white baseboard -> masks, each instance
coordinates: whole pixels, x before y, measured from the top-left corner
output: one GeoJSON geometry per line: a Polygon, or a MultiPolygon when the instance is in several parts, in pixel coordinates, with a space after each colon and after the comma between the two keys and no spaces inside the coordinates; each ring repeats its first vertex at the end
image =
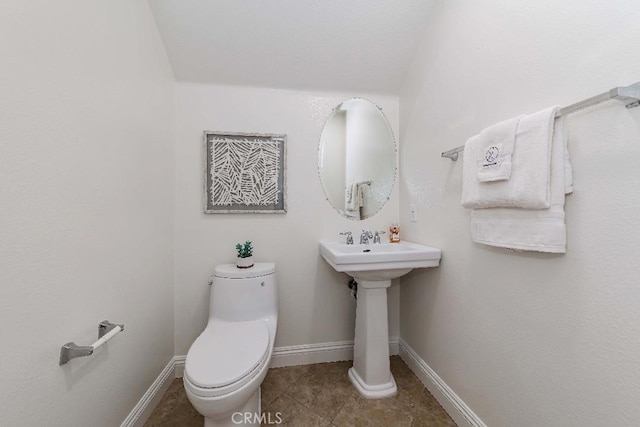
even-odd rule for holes
{"type": "Polygon", "coordinates": [[[184,373],[184,368],[186,359],[186,355],[182,355],[178,356],[175,356],[174,359],[175,371],[174,369],[175,374],[175,378],[182,378],[184,373]]]}
{"type": "MultiPolygon", "coordinates": [[[[353,360],[353,341],[342,341],[291,346],[274,347],[270,368],[332,362],[348,360],[353,360]]],[[[175,370],[175,378],[183,377],[185,359],[186,361],[186,356],[174,356],[175,370]]],[[[389,341],[389,349],[390,355],[399,355],[399,337],[391,337],[389,341]]]]}
{"type": "Polygon", "coordinates": [[[349,360],[353,360],[353,341],[341,341],[339,342],[333,342],[277,347],[273,351],[270,368],[279,367],[301,365],[349,360]]]}
{"type": "Polygon", "coordinates": [[[404,340],[399,339],[399,352],[400,356],[426,387],[434,396],[456,423],[459,426],[486,427],[486,425],[465,403],[437,374],[404,340]]]}
{"type": "Polygon", "coordinates": [[[395,355],[399,355],[399,344],[400,338],[398,337],[390,337],[389,340],[389,352],[391,356],[395,355]]]}
{"type": "MultiPolygon", "coordinates": [[[[338,342],[331,342],[291,346],[275,347],[270,366],[270,368],[332,362],[349,360],[353,360],[353,341],[342,341],[338,342]]],[[[389,339],[389,349],[390,355],[395,355],[399,354],[399,339],[396,337],[389,339]]]]}
{"type": "Polygon", "coordinates": [[[175,356],[169,362],[147,391],[133,409],[121,425],[121,427],[142,427],[147,420],[166,392],[175,376],[175,356]]]}
{"type": "MultiPolygon", "coordinates": [[[[353,341],[334,342],[278,347],[274,348],[270,368],[331,362],[353,360],[353,341]]],[[[174,378],[182,378],[184,370],[186,355],[174,356],[120,426],[123,427],[142,427],[149,417],[167,390],[174,378]]],[[[399,354],[400,344],[399,338],[393,336],[389,341],[390,356],[399,354]]]]}

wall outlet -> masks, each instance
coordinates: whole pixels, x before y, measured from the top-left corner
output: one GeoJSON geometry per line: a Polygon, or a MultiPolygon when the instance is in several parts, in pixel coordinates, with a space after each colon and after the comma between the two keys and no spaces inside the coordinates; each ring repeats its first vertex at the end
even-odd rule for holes
{"type": "Polygon", "coordinates": [[[418,212],[417,205],[413,204],[410,204],[409,209],[410,222],[417,222],[418,216],[418,212]]]}

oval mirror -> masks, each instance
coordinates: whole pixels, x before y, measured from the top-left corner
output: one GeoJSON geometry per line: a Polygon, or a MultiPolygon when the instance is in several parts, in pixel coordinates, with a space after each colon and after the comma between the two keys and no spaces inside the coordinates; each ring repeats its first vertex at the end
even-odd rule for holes
{"type": "Polygon", "coordinates": [[[392,130],[386,118],[379,107],[366,99],[356,98],[345,101],[337,106],[326,121],[320,138],[318,160],[320,181],[328,201],[340,214],[347,218],[357,220],[369,218],[382,208],[390,196],[395,181],[396,171],[396,146],[392,130]]]}

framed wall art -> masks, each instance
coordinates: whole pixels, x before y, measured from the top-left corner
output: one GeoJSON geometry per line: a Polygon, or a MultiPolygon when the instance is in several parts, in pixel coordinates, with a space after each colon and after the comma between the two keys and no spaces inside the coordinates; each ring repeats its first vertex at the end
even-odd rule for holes
{"type": "Polygon", "coordinates": [[[209,214],[220,213],[286,213],[286,135],[238,133],[204,131],[205,172],[204,183],[204,212],[209,214]]]}

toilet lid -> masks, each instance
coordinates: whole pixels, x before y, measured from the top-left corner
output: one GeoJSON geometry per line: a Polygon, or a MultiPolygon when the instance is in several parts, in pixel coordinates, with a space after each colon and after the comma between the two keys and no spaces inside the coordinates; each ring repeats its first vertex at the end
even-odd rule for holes
{"type": "Polygon", "coordinates": [[[207,388],[223,387],[238,381],[247,375],[261,363],[269,349],[269,331],[264,320],[240,322],[226,322],[217,320],[211,322],[194,342],[188,352],[185,364],[185,373],[191,382],[200,387],[207,388]]]}
{"type": "Polygon", "coordinates": [[[275,271],[275,263],[255,263],[251,268],[239,268],[234,264],[224,264],[216,266],[214,272],[215,277],[235,279],[245,279],[265,276],[273,274],[275,271]]]}

